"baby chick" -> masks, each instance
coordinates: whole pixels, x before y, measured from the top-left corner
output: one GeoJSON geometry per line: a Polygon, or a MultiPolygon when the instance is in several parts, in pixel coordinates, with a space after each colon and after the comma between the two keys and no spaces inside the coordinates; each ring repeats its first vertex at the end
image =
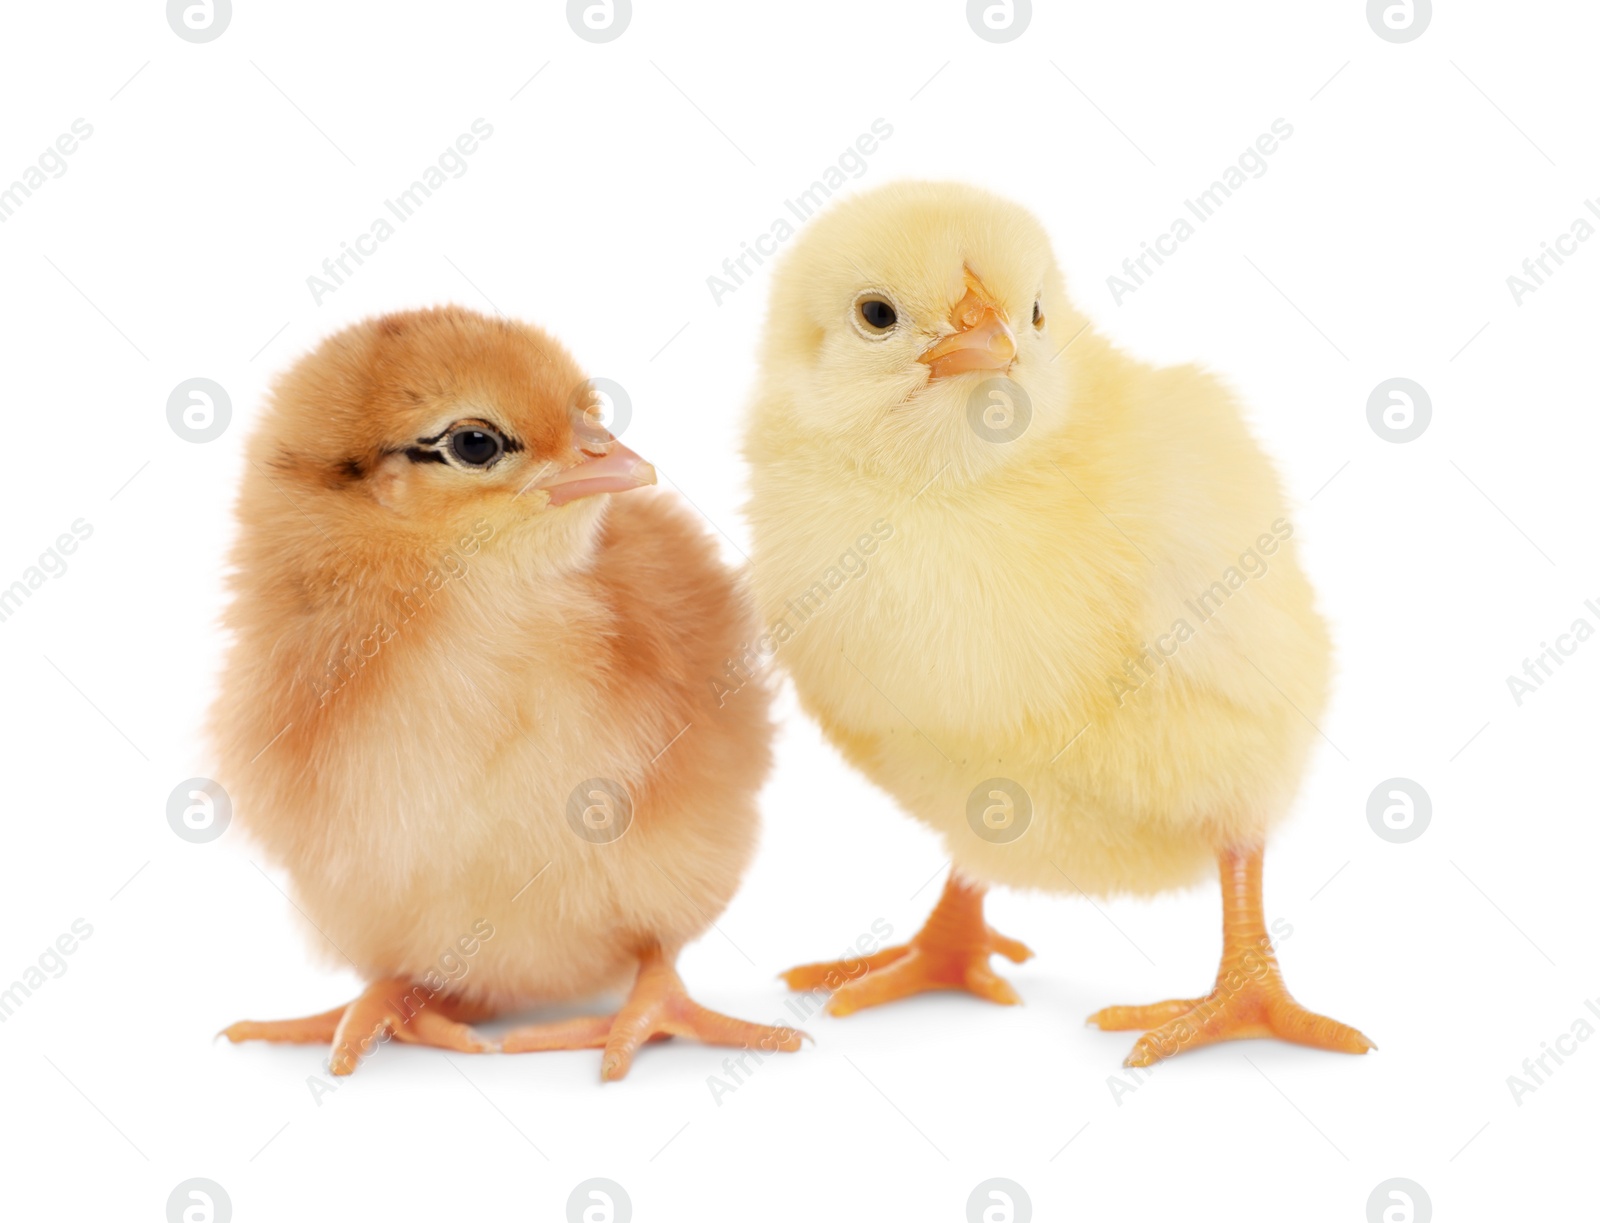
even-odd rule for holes
{"type": "Polygon", "coordinates": [[[283,377],[248,451],[228,624],[236,637],[214,712],[215,740],[239,820],[292,879],[298,906],[331,947],[371,983],[352,1003],[306,1019],[232,1025],[229,1039],[332,1043],[331,1070],[346,1075],[375,1041],[392,1039],[474,1053],[492,1048],[466,1024],[518,1007],[584,997],[635,980],[619,1014],[513,1031],[503,1049],[604,1048],[603,1078],[623,1077],[643,1041],[668,1035],[792,1052],[800,1034],[729,1019],[690,1002],[673,967],[679,948],[706,930],[734,893],[757,838],[757,793],[770,765],[769,694],[753,683],[717,702],[710,681],[751,637],[752,614],[702,529],[664,494],[622,493],[654,482],[654,470],[597,424],[598,400],[571,357],[541,330],[452,308],[387,315],[331,337],[283,377]]]}
{"type": "MultiPolygon", "coordinates": [[[[1220,861],[1225,945],[1215,990],[1204,998],[1102,1010],[1090,1019],[1104,1029],[1149,1029],[1127,1060],[1133,1066],[1218,1040],[1264,1035],[1354,1053],[1370,1048],[1360,1032],[1302,1009],[1285,991],[1262,914],[1263,841],[1290,807],[1328,690],[1330,642],[1296,558],[1281,490],[1228,391],[1198,368],[1150,368],[1112,349],[1069,303],[1043,227],[1021,207],[969,186],[905,182],[853,197],[812,223],[775,273],[760,382],[746,435],[757,606],[803,704],[846,758],[944,837],[954,868],[934,915],[909,944],[879,952],[830,1001],[836,1015],[931,989],[962,989],[1003,1004],[1018,996],[988,965],[993,952],[1020,962],[1031,952],[984,924],[983,889],[996,884],[1098,894],[1155,892],[1187,884],[1220,861]]],[[[851,965],[808,965],[785,974],[792,988],[815,989],[851,965]]]]}

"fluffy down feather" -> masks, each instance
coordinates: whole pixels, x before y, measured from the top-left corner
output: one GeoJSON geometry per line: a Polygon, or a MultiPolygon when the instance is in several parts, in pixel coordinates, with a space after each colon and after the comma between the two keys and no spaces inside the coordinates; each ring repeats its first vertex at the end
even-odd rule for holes
{"type": "Polygon", "coordinates": [[[227,624],[235,637],[213,718],[221,775],[244,827],[292,877],[297,902],[326,938],[310,936],[335,963],[347,956],[365,977],[425,980],[481,921],[494,928],[449,992],[486,1010],[581,996],[626,982],[651,942],[671,953],[706,929],[732,896],[757,837],[756,794],[770,766],[768,691],[748,684],[719,707],[710,682],[752,637],[752,614],[703,530],[669,497],[647,490],[551,505],[534,485],[539,473],[575,462],[583,437],[582,373],[558,343],[534,328],[449,309],[388,316],[335,335],[283,377],[248,448],[227,624]],[[406,454],[463,417],[489,421],[520,447],[482,473],[406,454]],[[568,826],[568,796],[592,777],[621,781],[634,799],[633,825],[618,841],[593,845],[568,826]]]}
{"type": "Polygon", "coordinates": [[[1228,390],[1198,367],[1152,368],[1113,349],[1069,303],[1045,231],[1025,209],[971,186],[905,182],[838,204],[802,234],[776,270],[760,380],[744,443],[753,474],[749,509],[758,610],[805,707],[847,759],[943,837],[958,869],[978,881],[1049,889],[1147,893],[1187,883],[1214,868],[1219,847],[1257,843],[1290,807],[1328,687],[1330,642],[1299,564],[1281,488],[1228,390]],[[918,356],[954,330],[951,313],[974,283],[1012,324],[1017,350],[1006,395],[1031,410],[1020,437],[993,440],[1009,418],[981,372],[933,379],[918,356]],[[1033,803],[1031,828],[1003,845],[974,834],[968,799],[995,776],[1019,782],[1033,803]],[[899,318],[888,336],[871,335],[853,316],[863,293],[887,296],[899,318]],[[836,566],[854,548],[866,570],[839,582],[836,566]],[[856,544],[877,525],[882,543],[856,544]]]}

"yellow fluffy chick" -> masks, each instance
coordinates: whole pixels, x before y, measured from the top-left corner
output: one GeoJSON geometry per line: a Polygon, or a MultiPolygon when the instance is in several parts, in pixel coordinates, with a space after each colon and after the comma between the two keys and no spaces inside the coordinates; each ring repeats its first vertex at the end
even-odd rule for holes
{"type": "Polygon", "coordinates": [[[355,1002],[306,1019],[232,1025],[230,1039],[331,1043],[333,1072],[349,1073],[374,1042],[391,1039],[477,1053],[493,1047],[465,1024],[522,1006],[580,998],[635,980],[619,1015],[513,1031],[503,1049],[604,1048],[603,1077],[621,1078],[642,1042],[667,1035],[792,1051],[799,1034],[728,1019],[688,1001],[672,963],[727,904],[753,851],[772,730],[766,692],[752,683],[718,704],[709,681],[751,636],[751,611],[702,529],[665,494],[628,491],[654,482],[654,470],[597,424],[597,399],[569,354],[537,329],[452,308],[384,316],[334,335],[284,376],[248,449],[228,624],[236,637],[213,718],[223,780],[243,826],[292,877],[296,902],[330,948],[371,984],[355,1002]]]}
{"type": "MultiPolygon", "coordinates": [[[[1205,998],[1103,1010],[1090,1020],[1107,1029],[1149,1029],[1128,1058],[1132,1066],[1217,1040],[1263,1035],[1355,1053],[1370,1047],[1360,1032],[1301,1009],[1285,991],[1261,912],[1263,840],[1291,806],[1329,685],[1329,639],[1298,561],[1281,489],[1227,389],[1197,367],[1151,368],[1114,350],[1069,303],[1044,229],[1025,209],[972,186],[904,182],[840,203],[803,233],[775,274],[761,378],[747,430],[755,591],[768,640],[807,709],[846,758],[944,838],[955,867],[934,915],[910,944],[880,952],[829,1003],[836,1015],[930,989],[959,988],[1005,1004],[1018,997],[988,966],[991,953],[1024,960],[1029,949],[988,929],[981,912],[984,887],[1006,885],[1091,894],[1150,893],[1189,884],[1220,860],[1224,889],[1224,952],[1215,990],[1205,998]]],[[[791,987],[812,990],[851,966],[821,963],[787,973],[791,987]]]]}

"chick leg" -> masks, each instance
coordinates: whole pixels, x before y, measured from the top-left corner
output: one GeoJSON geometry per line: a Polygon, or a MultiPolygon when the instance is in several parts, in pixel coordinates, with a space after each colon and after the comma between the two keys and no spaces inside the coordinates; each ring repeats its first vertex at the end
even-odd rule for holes
{"type": "Polygon", "coordinates": [[[1145,1006],[1112,1006],[1093,1014],[1088,1021],[1104,1030],[1152,1029],[1138,1040],[1123,1065],[1142,1068],[1177,1053],[1224,1040],[1269,1037],[1329,1050],[1357,1054],[1376,1048],[1360,1031],[1302,1008],[1287,992],[1265,928],[1262,898],[1263,849],[1225,850],[1219,854],[1223,895],[1223,952],[1215,987],[1205,998],[1169,1001],[1145,1006]]]}
{"type": "Polygon", "coordinates": [[[526,1052],[559,1049],[604,1048],[601,1079],[612,1082],[626,1076],[636,1053],[643,1044],[676,1036],[689,1037],[711,1045],[754,1048],[768,1053],[798,1051],[805,1035],[797,1030],[742,1021],[703,1008],[689,998],[670,957],[654,945],[641,955],[638,973],[628,1000],[615,1016],[582,1018],[518,1029],[505,1036],[500,1047],[505,1052],[526,1052]]]}
{"type": "Polygon", "coordinates": [[[1019,964],[1034,954],[1024,944],[994,932],[983,919],[984,888],[961,879],[952,871],[939,901],[921,931],[907,944],[887,948],[861,959],[802,965],[781,975],[791,989],[807,991],[821,987],[834,990],[826,1009],[836,1016],[926,992],[941,990],[964,990],[1001,1005],[1013,1005],[1021,1001],[1013,988],[989,968],[990,955],[999,954],[1019,964]]]}
{"type": "Polygon", "coordinates": [[[280,1021],[239,1021],[220,1032],[233,1043],[255,1040],[284,1043],[331,1043],[329,1069],[336,1075],[350,1075],[363,1056],[384,1039],[471,1053],[491,1051],[493,1047],[460,1020],[467,1017],[486,1017],[456,1001],[435,995],[425,987],[400,978],[376,982],[351,1003],[314,1016],[280,1021]]]}

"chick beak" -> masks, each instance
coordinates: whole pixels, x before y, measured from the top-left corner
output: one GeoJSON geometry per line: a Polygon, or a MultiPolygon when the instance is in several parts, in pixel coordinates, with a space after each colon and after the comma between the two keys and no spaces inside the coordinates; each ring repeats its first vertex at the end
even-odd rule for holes
{"type": "Polygon", "coordinates": [[[583,497],[604,493],[622,492],[656,483],[656,474],[653,466],[619,441],[613,439],[606,443],[604,453],[595,453],[599,446],[583,449],[580,462],[536,482],[535,486],[548,494],[550,506],[560,506],[583,497]]]}
{"type": "Polygon", "coordinates": [[[952,311],[951,320],[957,331],[928,348],[917,360],[930,367],[930,379],[981,370],[1007,370],[1015,359],[1017,351],[1015,336],[997,305],[977,286],[969,283],[968,292],[952,311]]]}

